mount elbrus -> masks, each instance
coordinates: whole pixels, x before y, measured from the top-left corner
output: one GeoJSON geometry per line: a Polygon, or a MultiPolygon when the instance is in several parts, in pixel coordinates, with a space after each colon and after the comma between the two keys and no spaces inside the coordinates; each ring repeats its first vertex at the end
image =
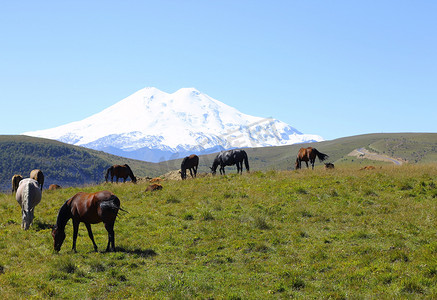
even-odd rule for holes
{"type": "Polygon", "coordinates": [[[302,133],[289,125],[276,119],[251,116],[241,112],[192,88],[183,88],[170,95],[155,88],[144,88],[102,111],[80,121],[74,122],[54,128],[24,133],[26,135],[48,138],[67,143],[103,151],[120,156],[154,162],[169,160],[183,157],[192,153],[201,154],[206,154],[234,148],[275,146],[323,140],[320,136],[302,133]]]}

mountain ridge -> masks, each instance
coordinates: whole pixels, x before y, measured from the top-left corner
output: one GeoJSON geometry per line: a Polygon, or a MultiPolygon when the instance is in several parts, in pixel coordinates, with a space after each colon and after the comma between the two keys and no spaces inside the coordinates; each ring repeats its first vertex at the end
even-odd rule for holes
{"type": "Polygon", "coordinates": [[[171,94],[163,92],[156,88],[150,87],[138,91],[109,107],[85,119],[49,129],[23,133],[27,135],[52,139],[97,150],[107,151],[121,156],[155,162],[181,157],[191,152],[201,155],[215,152],[226,149],[286,145],[298,143],[322,141],[324,139],[318,135],[304,134],[284,122],[275,119],[250,116],[193,88],[183,88],[171,94]]]}

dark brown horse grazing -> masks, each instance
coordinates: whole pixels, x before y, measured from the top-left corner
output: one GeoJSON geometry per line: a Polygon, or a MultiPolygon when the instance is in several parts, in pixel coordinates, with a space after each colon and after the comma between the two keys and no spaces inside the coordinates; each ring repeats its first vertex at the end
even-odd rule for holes
{"type": "Polygon", "coordinates": [[[33,169],[30,174],[30,178],[34,179],[35,180],[39,183],[41,191],[43,190],[44,178],[43,172],[42,171],[38,169],[33,169]]]}
{"type": "Polygon", "coordinates": [[[117,184],[119,178],[123,178],[124,182],[126,182],[127,177],[130,177],[133,183],[134,183],[138,182],[132,171],[130,167],[126,164],[122,165],[114,165],[109,168],[108,169],[105,176],[105,181],[108,182],[108,177],[111,176],[111,182],[113,182],[113,180],[114,176],[115,176],[117,184]]]}
{"type": "Polygon", "coordinates": [[[69,219],[71,218],[73,222],[73,243],[72,250],[76,253],[76,241],[80,222],[84,222],[95,251],[97,251],[97,246],[95,242],[91,228],[91,224],[103,222],[108,233],[108,242],[106,251],[115,251],[114,225],[118,212],[120,209],[120,200],[112,193],[108,191],[101,191],[94,193],[78,193],[66,201],[60,209],[58,215],[56,224],[53,228],[52,235],[54,239],[54,250],[59,252],[65,239],[65,227],[69,219]]]}
{"type": "Polygon", "coordinates": [[[298,152],[295,164],[295,168],[296,170],[301,168],[301,162],[304,161],[308,169],[308,162],[310,162],[312,166],[312,169],[314,169],[314,165],[316,157],[321,161],[323,161],[329,157],[329,156],[318,151],[316,148],[309,147],[307,148],[300,148],[299,152],[298,152]]]}
{"type": "Polygon", "coordinates": [[[14,176],[13,174],[12,181],[12,193],[17,192],[18,186],[19,186],[19,182],[24,178],[20,175],[15,174],[14,176]]]}
{"type": "Polygon", "coordinates": [[[182,180],[183,180],[187,178],[186,170],[189,169],[191,177],[193,178],[196,177],[197,173],[198,166],[199,162],[199,158],[197,155],[193,154],[184,158],[181,164],[181,176],[182,180]],[[194,171],[194,175],[193,177],[193,173],[194,171]]]}

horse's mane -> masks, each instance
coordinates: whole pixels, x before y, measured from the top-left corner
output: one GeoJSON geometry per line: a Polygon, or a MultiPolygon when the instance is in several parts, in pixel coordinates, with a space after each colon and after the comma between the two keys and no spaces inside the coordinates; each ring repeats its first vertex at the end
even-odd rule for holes
{"type": "Polygon", "coordinates": [[[72,213],[71,212],[69,203],[68,203],[70,199],[67,199],[60,209],[58,213],[57,219],[55,227],[59,229],[64,230],[65,226],[70,218],[72,217],[72,213]]]}

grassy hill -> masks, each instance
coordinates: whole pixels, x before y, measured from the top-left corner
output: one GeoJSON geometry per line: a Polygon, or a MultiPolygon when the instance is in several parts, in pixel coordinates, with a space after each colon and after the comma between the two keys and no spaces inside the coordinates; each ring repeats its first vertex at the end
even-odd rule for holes
{"type": "MultiPolygon", "coordinates": [[[[14,174],[20,174],[27,177],[31,170],[37,168],[42,169],[46,177],[45,187],[54,182],[63,186],[74,186],[101,183],[104,179],[104,174],[107,168],[114,164],[129,164],[136,176],[144,177],[146,176],[155,177],[180,168],[181,159],[173,160],[160,163],[151,163],[119,157],[102,152],[66,144],[51,140],[22,136],[0,136],[0,190],[5,191],[10,189],[10,180],[14,174]]],[[[348,137],[316,143],[285,146],[246,149],[250,160],[251,170],[294,170],[294,161],[299,148],[311,146],[330,156],[329,161],[337,165],[346,164],[384,164],[347,156],[352,150],[359,148],[365,148],[370,151],[394,157],[398,157],[411,163],[428,163],[437,161],[437,133],[392,133],[388,134],[371,134],[348,137]]],[[[216,154],[201,156],[199,168],[199,172],[208,172],[216,154]]],[[[226,167],[227,172],[236,172],[234,167],[226,167]]],[[[317,162],[318,167],[323,165],[317,162]]]]}
{"type": "Polygon", "coordinates": [[[160,166],[155,164],[118,157],[99,151],[92,150],[81,147],[74,146],[51,140],[31,137],[13,135],[15,136],[0,136],[0,190],[5,191],[11,189],[11,179],[14,174],[20,174],[24,177],[29,177],[30,171],[37,168],[43,170],[45,177],[45,181],[44,186],[47,187],[53,183],[63,186],[73,186],[102,183],[105,173],[108,167],[114,164],[129,164],[137,176],[149,176],[161,174],[160,166]]]}
{"type": "MultiPolygon", "coordinates": [[[[146,184],[107,184],[43,192],[43,200],[35,209],[35,222],[28,231],[21,230],[20,208],[11,194],[0,194],[0,294],[4,299],[45,298],[68,299],[355,299],[437,299],[437,247],[436,234],[437,164],[427,164],[385,165],[373,171],[358,171],[355,165],[340,164],[335,170],[255,171],[241,175],[211,176],[183,181],[163,181],[163,191],[145,192],[146,184]],[[122,207],[130,212],[119,215],[115,225],[116,253],[103,253],[108,239],[103,224],[92,225],[99,252],[94,252],[84,225],[80,226],[76,253],[72,253],[72,227],[70,221],[66,228],[67,237],[60,252],[54,254],[49,225],[54,223],[59,209],[64,201],[79,191],[92,192],[104,189],[110,190],[121,198],[122,207]]],[[[327,147],[321,149],[341,159],[341,151],[336,152],[327,147]]],[[[359,138],[350,147],[362,146],[359,138]]]]}
{"type": "MultiPolygon", "coordinates": [[[[263,170],[267,169],[278,170],[293,170],[297,152],[300,148],[311,146],[316,148],[320,151],[329,155],[328,161],[336,165],[349,164],[363,165],[370,164],[388,164],[347,156],[354,150],[360,148],[364,148],[370,151],[402,159],[414,164],[421,163],[437,162],[437,133],[390,133],[385,134],[370,134],[348,137],[322,142],[307,144],[298,144],[286,146],[274,147],[255,148],[245,149],[249,156],[250,164],[252,170],[263,170]]],[[[208,172],[216,154],[202,156],[199,167],[201,171],[208,172]]],[[[180,160],[166,162],[167,165],[172,166],[176,169],[180,166],[180,160]]],[[[236,168],[226,167],[226,170],[233,172],[236,168]]],[[[317,161],[316,166],[324,165],[317,161]]]]}

